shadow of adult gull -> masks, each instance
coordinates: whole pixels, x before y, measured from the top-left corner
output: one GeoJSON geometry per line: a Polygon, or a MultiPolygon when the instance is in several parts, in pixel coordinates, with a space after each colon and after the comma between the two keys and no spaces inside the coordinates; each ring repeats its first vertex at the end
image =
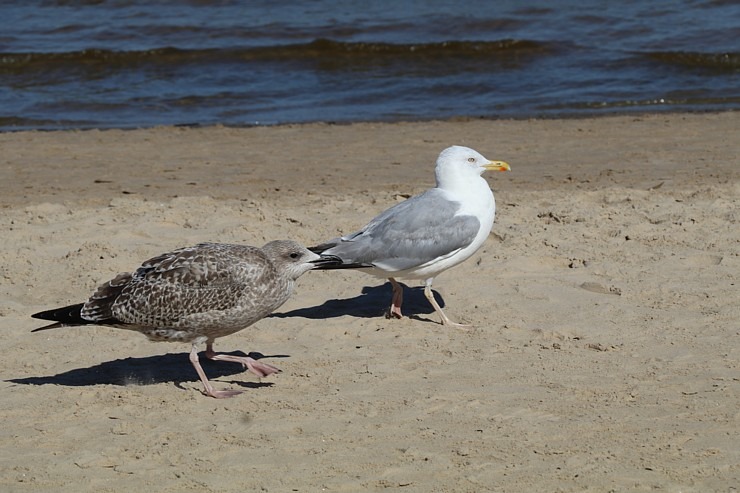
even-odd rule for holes
{"type": "MultiPolygon", "coordinates": [[[[359,318],[373,318],[381,316],[387,311],[382,306],[383,300],[387,297],[386,293],[391,287],[390,282],[379,286],[366,286],[362,288],[360,295],[343,299],[329,299],[320,305],[295,309],[287,312],[275,312],[268,316],[274,318],[281,318],[300,317],[310,319],[327,319],[348,316],[359,318]]],[[[423,319],[417,315],[434,313],[434,309],[428,302],[423,292],[423,288],[418,287],[410,288],[401,284],[406,292],[404,297],[406,314],[410,318],[423,319]]],[[[440,306],[444,307],[445,301],[436,290],[434,294],[439,301],[440,306]]]]}

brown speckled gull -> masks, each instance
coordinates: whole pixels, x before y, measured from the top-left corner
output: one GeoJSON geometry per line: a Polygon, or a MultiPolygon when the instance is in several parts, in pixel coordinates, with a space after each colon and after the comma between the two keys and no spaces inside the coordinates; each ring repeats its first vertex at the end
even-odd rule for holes
{"type": "Polygon", "coordinates": [[[276,373],[279,369],[251,358],[215,353],[213,349],[214,339],[240,331],[271,313],[290,297],[296,278],[315,267],[332,263],[338,260],[314,254],[295,241],[279,240],[268,243],[261,248],[230,244],[204,243],[168,252],[147,260],[133,273],[122,273],[100,286],[86,302],[37,313],[31,317],[58,322],[33,331],[69,326],[90,325],[110,326],[140,332],[153,341],[186,342],[192,343],[190,359],[204,386],[206,395],[217,398],[231,397],[241,392],[233,390],[214,390],[199,362],[197,346],[206,342],[206,357],[213,360],[238,362],[260,377],[276,373]]]}

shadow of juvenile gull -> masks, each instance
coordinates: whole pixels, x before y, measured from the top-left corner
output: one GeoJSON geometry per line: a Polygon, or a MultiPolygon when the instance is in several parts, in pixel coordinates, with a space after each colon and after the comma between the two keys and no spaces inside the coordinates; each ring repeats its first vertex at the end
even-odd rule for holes
{"type": "MultiPolygon", "coordinates": [[[[84,368],[78,368],[54,375],[8,379],[6,381],[24,385],[59,385],[73,387],[103,385],[116,385],[120,386],[137,385],[149,385],[173,381],[179,388],[183,382],[198,382],[199,378],[192,368],[187,358],[183,358],[183,353],[169,353],[167,354],[136,358],[132,357],[110,361],[84,368]]],[[[203,365],[208,367],[210,374],[217,378],[239,374],[244,372],[242,365],[236,363],[226,364],[205,360],[203,365]]],[[[235,356],[246,356],[256,359],[267,358],[285,358],[289,355],[273,355],[267,356],[253,351],[247,355],[240,351],[228,353],[235,356]]],[[[243,387],[254,388],[271,386],[272,383],[236,381],[234,383],[243,387]]]]}

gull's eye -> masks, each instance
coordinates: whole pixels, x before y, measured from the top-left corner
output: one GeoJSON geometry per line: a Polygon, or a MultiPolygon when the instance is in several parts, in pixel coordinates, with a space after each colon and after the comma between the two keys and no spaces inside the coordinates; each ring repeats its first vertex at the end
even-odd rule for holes
{"type": "Polygon", "coordinates": [[[477,160],[473,157],[469,157],[471,158],[468,158],[468,162],[474,163],[477,160]]]}
{"type": "Polygon", "coordinates": [[[295,259],[299,258],[300,254],[296,252],[294,252],[289,255],[291,259],[295,259]]]}

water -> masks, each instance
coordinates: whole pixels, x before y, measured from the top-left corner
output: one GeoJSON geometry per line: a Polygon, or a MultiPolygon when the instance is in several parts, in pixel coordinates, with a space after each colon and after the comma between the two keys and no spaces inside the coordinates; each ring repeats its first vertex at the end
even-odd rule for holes
{"type": "Polygon", "coordinates": [[[740,109],[740,2],[727,0],[579,1],[296,1],[120,1],[18,0],[0,3],[0,130],[88,128],[126,128],[162,125],[245,125],[321,121],[341,122],[418,120],[458,117],[478,118],[571,116],[631,112],[732,110],[740,109]]]}

